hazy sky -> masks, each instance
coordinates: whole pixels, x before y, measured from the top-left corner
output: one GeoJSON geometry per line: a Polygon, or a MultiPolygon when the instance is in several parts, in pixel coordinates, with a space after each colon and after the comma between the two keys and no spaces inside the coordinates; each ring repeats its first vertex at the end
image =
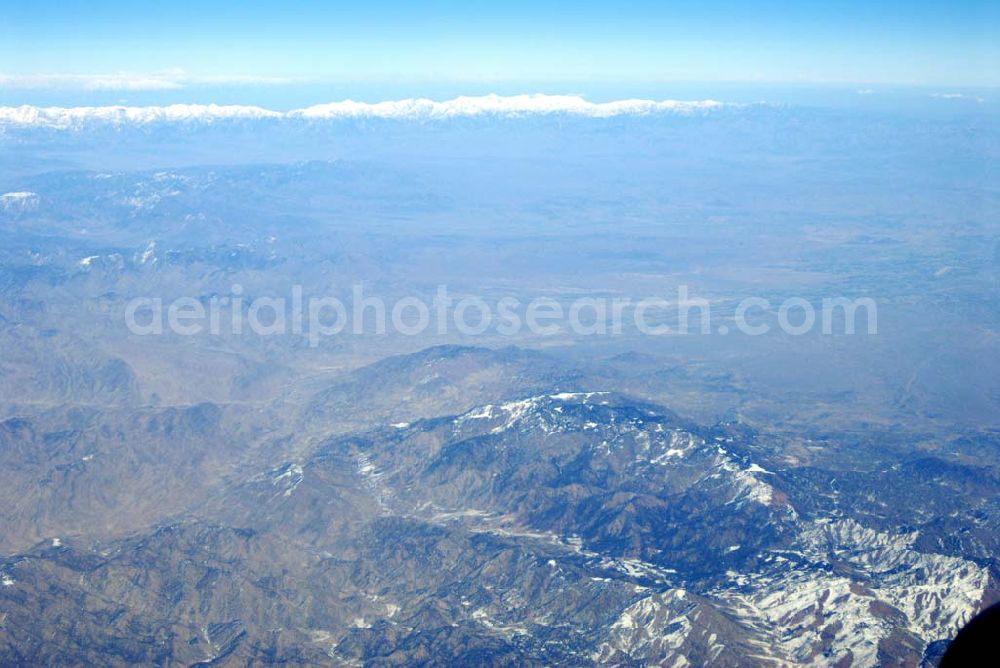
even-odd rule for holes
{"type": "Polygon", "coordinates": [[[393,83],[559,81],[645,82],[704,81],[814,83],[881,83],[968,86],[1000,84],[1000,2],[841,1],[813,2],[646,2],[620,3],[552,2],[397,2],[62,2],[6,1],[0,26],[0,89],[55,88],[145,90],[186,88],[190,86],[295,82],[382,82],[393,83]]]}

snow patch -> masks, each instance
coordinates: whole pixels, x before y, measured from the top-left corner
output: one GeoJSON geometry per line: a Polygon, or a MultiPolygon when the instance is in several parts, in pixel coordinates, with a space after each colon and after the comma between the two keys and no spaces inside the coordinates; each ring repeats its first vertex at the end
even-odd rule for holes
{"type": "Polygon", "coordinates": [[[282,493],[284,497],[289,497],[304,479],[304,470],[300,464],[291,463],[279,468],[281,472],[272,479],[272,485],[285,485],[285,489],[282,493]]]}
{"type": "Polygon", "coordinates": [[[18,213],[32,211],[38,209],[39,197],[36,193],[28,191],[17,191],[15,192],[10,192],[0,195],[0,210],[13,213],[18,213]]]}

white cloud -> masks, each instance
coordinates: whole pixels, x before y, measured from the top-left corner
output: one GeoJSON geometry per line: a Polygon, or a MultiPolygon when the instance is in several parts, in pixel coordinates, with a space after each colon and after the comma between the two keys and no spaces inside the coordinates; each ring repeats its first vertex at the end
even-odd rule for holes
{"type": "Polygon", "coordinates": [[[150,73],[139,73],[123,72],[108,74],[0,74],[0,88],[29,89],[67,89],[96,91],[107,90],[134,91],[165,90],[175,90],[196,85],[271,85],[291,83],[297,79],[251,75],[192,75],[181,70],[173,69],[150,73]]]}

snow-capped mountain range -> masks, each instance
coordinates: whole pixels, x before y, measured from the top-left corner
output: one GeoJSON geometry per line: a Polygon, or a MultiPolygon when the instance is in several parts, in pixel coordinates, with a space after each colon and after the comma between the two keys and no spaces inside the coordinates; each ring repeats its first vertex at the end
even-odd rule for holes
{"type": "Polygon", "coordinates": [[[501,117],[562,114],[584,117],[601,118],[628,115],[646,115],[663,113],[688,114],[710,111],[730,105],[714,100],[693,101],[628,99],[605,102],[592,102],[578,96],[531,94],[510,96],[490,95],[474,97],[464,96],[445,101],[417,98],[371,103],[348,100],[323,104],[282,112],[256,106],[176,104],[166,106],[38,107],[34,106],[0,107],[0,125],[54,128],[72,128],[86,123],[97,122],[118,125],[163,122],[212,122],[224,120],[254,119],[321,120],[372,118],[407,120],[429,120],[493,115],[501,117]]]}

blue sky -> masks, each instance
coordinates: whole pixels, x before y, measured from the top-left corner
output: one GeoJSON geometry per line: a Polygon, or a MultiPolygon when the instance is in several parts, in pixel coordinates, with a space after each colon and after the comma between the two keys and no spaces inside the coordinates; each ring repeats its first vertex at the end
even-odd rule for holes
{"type": "Polygon", "coordinates": [[[94,91],[181,90],[199,87],[336,85],[344,90],[367,90],[454,86],[509,88],[530,82],[535,90],[547,82],[597,82],[643,91],[665,82],[761,82],[795,84],[880,84],[946,86],[995,86],[1000,84],[1000,2],[848,2],[796,3],[749,0],[745,2],[635,2],[630,4],[570,2],[383,2],[379,3],[303,2],[52,2],[6,2],[0,29],[0,87],[6,100],[19,90],[84,89],[94,91]]]}

